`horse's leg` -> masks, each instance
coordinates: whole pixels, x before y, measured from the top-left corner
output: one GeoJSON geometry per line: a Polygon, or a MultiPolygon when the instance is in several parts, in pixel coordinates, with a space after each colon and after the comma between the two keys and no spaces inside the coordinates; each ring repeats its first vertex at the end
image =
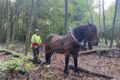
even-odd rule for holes
{"type": "Polygon", "coordinates": [[[83,43],[84,41],[84,51],[86,51],[86,42],[88,41],[84,40],[83,43]]]}
{"type": "Polygon", "coordinates": [[[68,66],[69,62],[70,52],[67,52],[65,56],[65,63],[64,74],[67,75],[68,73],[68,66]]]}
{"type": "Polygon", "coordinates": [[[75,49],[75,50],[72,54],[74,61],[74,68],[75,66],[74,71],[75,73],[79,74],[78,65],[78,59],[77,61],[79,49],[75,49]]]}
{"type": "Polygon", "coordinates": [[[51,57],[53,53],[52,49],[48,47],[45,47],[45,59],[47,64],[50,64],[51,58],[51,57]]]}
{"type": "Polygon", "coordinates": [[[89,50],[92,50],[93,49],[92,45],[92,41],[90,40],[89,39],[88,44],[89,50]]]}

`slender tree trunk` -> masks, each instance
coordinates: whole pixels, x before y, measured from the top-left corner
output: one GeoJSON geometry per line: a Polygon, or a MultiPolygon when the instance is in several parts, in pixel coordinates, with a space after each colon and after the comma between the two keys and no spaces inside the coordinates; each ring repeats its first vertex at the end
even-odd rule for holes
{"type": "Polygon", "coordinates": [[[25,45],[26,43],[26,49],[25,54],[26,56],[29,48],[29,44],[30,34],[30,28],[29,24],[31,23],[28,15],[26,21],[27,19],[26,23],[27,21],[26,26],[27,26],[26,31],[26,40],[25,45]]]}
{"type": "MultiPolygon", "coordinates": [[[[119,11],[118,13],[119,15],[118,19],[119,18],[118,26],[119,24],[118,30],[119,32],[120,30],[120,0],[119,3],[119,7],[118,5],[119,11]]],[[[119,41],[120,39],[120,33],[118,32],[118,37],[117,35],[119,41]]]]}
{"type": "Polygon", "coordinates": [[[100,4],[101,4],[100,0],[99,0],[99,15],[98,19],[99,25],[99,29],[101,26],[101,20],[100,22],[101,17],[100,12],[101,14],[101,5],[100,4]]]}
{"type": "Polygon", "coordinates": [[[119,31],[120,26],[119,28],[120,23],[119,19],[120,15],[119,11],[120,13],[120,0],[118,2],[117,8],[117,12],[116,17],[117,15],[116,23],[116,27],[115,28],[116,32],[115,37],[117,43],[118,40],[120,35],[119,34],[120,29],[119,31]]]}
{"type": "Polygon", "coordinates": [[[105,44],[108,45],[106,35],[106,24],[105,15],[104,4],[104,0],[102,0],[102,4],[103,16],[103,22],[104,32],[105,44]]]}
{"type": "Polygon", "coordinates": [[[64,21],[65,33],[67,32],[67,21],[68,9],[68,0],[64,0],[65,10],[65,17],[64,21]]]}
{"type": "Polygon", "coordinates": [[[25,54],[26,56],[30,45],[30,34],[31,30],[34,17],[33,14],[34,16],[34,9],[35,11],[34,7],[35,9],[34,4],[34,0],[32,0],[32,5],[31,9],[30,14],[28,17],[27,32],[26,35],[26,49],[25,54]]]}
{"type": "Polygon", "coordinates": [[[112,27],[112,31],[110,44],[110,48],[112,48],[113,44],[114,36],[115,24],[116,19],[117,11],[118,0],[116,0],[115,7],[114,15],[112,27]]]}
{"type": "Polygon", "coordinates": [[[87,6],[90,13],[90,20],[93,24],[94,22],[93,21],[93,17],[89,4],[88,0],[87,1],[87,6]]]}
{"type": "Polygon", "coordinates": [[[116,17],[117,15],[116,24],[115,22],[116,27],[115,25],[115,32],[116,30],[115,35],[115,39],[117,43],[118,38],[119,34],[118,36],[119,30],[119,4],[117,7],[117,12],[118,10],[116,17]]]}
{"type": "MultiPolygon", "coordinates": [[[[100,32],[101,32],[101,20],[100,22],[101,18],[101,4],[100,0],[99,1],[99,6],[98,4],[99,8],[99,11],[98,20],[100,32]]],[[[103,34],[100,34],[100,39],[102,35],[103,34]]],[[[100,40],[100,42],[101,42],[101,41],[100,40]]]]}
{"type": "Polygon", "coordinates": [[[6,13],[7,17],[6,21],[7,25],[7,30],[6,43],[6,48],[9,48],[10,40],[10,15],[9,17],[10,13],[10,1],[8,0],[6,0],[6,11],[7,9],[6,13]]]}
{"type": "Polygon", "coordinates": [[[36,21],[38,21],[38,16],[39,6],[39,2],[41,1],[37,0],[35,4],[37,5],[34,5],[35,10],[34,13],[34,24],[33,29],[35,29],[37,27],[39,27],[35,25],[37,25],[36,21]]]}
{"type": "Polygon", "coordinates": [[[19,5],[20,1],[21,0],[16,0],[16,10],[15,23],[13,27],[13,30],[11,42],[14,43],[15,42],[15,38],[17,30],[18,24],[19,12],[19,7],[20,3],[19,5]]]}

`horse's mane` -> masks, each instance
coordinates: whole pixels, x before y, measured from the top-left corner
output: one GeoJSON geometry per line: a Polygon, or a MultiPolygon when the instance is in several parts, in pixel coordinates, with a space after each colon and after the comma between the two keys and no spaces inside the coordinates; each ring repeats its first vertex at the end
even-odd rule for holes
{"type": "Polygon", "coordinates": [[[81,25],[73,29],[73,31],[75,35],[76,38],[80,41],[82,41],[83,40],[85,36],[85,32],[87,32],[89,26],[90,29],[91,27],[93,31],[96,32],[96,26],[94,24],[88,23],[89,24],[81,25]]]}
{"type": "Polygon", "coordinates": [[[77,27],[73,29],[74,35],[80,42],[84,37],[84,35],[85,29],[87,25],[79,25],[81,26],[77,26],[77,27]]]}

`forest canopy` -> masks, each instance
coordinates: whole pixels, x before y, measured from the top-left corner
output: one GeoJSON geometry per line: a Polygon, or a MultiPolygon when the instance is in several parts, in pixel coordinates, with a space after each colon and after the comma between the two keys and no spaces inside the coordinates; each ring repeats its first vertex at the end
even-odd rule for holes
{"type": "MultiPolygon", "coordinates": [[[[45,36],[51,33],[54,33],[64,35],[65,31],[65,24],[64,26],[65,18],[65,0],[0,0],[0,9],[1,7],[0,14],[0,42],[6,42],[11,43],[20,42],[24,42],[27,40],[25,39],[30,39],[30,38],[34,31],[34,29],[38,28],[40,31],[40,36],[41,34],[43,41],[45,37],[45,36]],[[25,37],[28,36],[29,34],[29,38],[25,37]]],[[[106,8],[106,0],[67,0],[68,4],[67,9],[67,23],[66,27],[68,32],[70,26],[71,27],[73,28],[80,25],[85,24],[88,22],[93,23],[97,26],[98,30],[98,34],[100,39],[104,39],[109,41],[111,38],[113,23],[114,14],[116,14],[117,18],[116,16],[115,22],[114,40],[116,40],[120,38],[120,32],[119,34],[120,28],[119,24],[120,24],[119,20],[120,16],[119,17],[120,10],[120,1],[118,1],[117,9],[117,13],[115,13],[115,4],[115,0],[113,0],[112,4],[108,5],[110,6],[106,8]]]]}

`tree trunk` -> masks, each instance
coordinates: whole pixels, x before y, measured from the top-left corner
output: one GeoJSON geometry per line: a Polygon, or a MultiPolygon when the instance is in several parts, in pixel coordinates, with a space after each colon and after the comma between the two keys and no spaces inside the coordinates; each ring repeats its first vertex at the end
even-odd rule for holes
{"type": "Polygon", "coordinates": [[[34,16],[34,9],[35,11],[34,7],[35,9],[34,4],[34,0],[32,0],[32,5],[31,9],[30,14],[28,17],[28,22],[27,27],[28,25],[27,29],[26,38],[26,49],[25,54],[26,56],[30,45],[30,35],[33,21],[34,17],[33,14],[34,16]]]}
{"type": "MultiPolygon", "coordinates": [[[[99,5],[98,3],[99,11],[98,20],[99,26],[99,30],[100,28],[99,32],[102,32],[101,21],[101,1],[99,0],[99,5]]],[[[102,33],[99,33],[99,38],[102,38],[102,33]]],[[[100,44],[101,43],[101,39],[99,39],[100,44]]]]}
{"type": "Polygon", "coordinates": [[[115,28],[115,32],[116,30],[115,35],[116,43],[119,39],[119,35],[120,37],[119,33],[120,29],[119,31],[120,26],[119,28],[120,21],[119,23],[120,12],[119,14],[120,10],[120,1],[118,1],[117,10],[117,14],[116,15],[117,17],[116,22],[115,26],[116,24],[115,28]]]}
{"type": "Polygon", "coordinates": [[[26,22],[28,23],[26,24],[27,26],[26,30],[27,28],[26,33],[26,40],[25,45],[26,43],[26,49],[25,54],[26,56],[29,48],[29,44],[30,34],[30,25],[29,24],[31,23],[29,19],[29,17],[28,15],[26,20],[28,20],[26,22]]]}
{"type": "Polygon", "coordinates": [[[90,13],[90,20],[93,24],[94,23],[93,20],[93,16],[89,5],[88,0],[87,1],[87,6],[90,13]]]}
{"type": "Polygon", "coordinates": [[[6,43],[6,48],[9,48],[10,40],[10,15],[9,17],[10,13],[10,1],[8,0],[6,0],[6,11],[7,9],[6,13],[7,17],[6,21],[7,25],[7,30],[6,43]]]}
{"type": "Polygon", "coordinates": [[[15,38],[17,30],[18,24],[19,12],[19,7],[20,3],[19,5],[20,1],[21,0],[16,0],[16,10],[15,23],[13,27],[13,30],[11,42],[14,43],[15,42],[15,38]]]}
{"type": "Polygon", "coordinates": [[[115,7],[114,15],[112,27],[112,31],[110,44],[110,48],[112,48],[113,45],[114,35],[115,24],[117,11],[118,1],[119,0],[116,0],[115,7]]]}
{"type": "Polygon", "coordinates": [[[100,4],[101,4],[100,0],[99,0],[99,15],[98,19],[99,25],[99,29],[101,27],[101,23],[100,18],[101,20],[100,12],[101,14],[101,5],[100,4]]]}
{"type": "Polygon", "coordinates": [[[65,33],[67,32],[67,20],[68,8],[68,0],[64,0],[65,10],[65,16],[64,21],[65,33]]]}
{"type": "Polygon", "coordinates": [[[104,4],[104,0],[102,0],[102,4],[103,16],[103,22],[104,32],[105,44],[108,45],[106,35],[106,24],[105,15],[104,4]]]}

